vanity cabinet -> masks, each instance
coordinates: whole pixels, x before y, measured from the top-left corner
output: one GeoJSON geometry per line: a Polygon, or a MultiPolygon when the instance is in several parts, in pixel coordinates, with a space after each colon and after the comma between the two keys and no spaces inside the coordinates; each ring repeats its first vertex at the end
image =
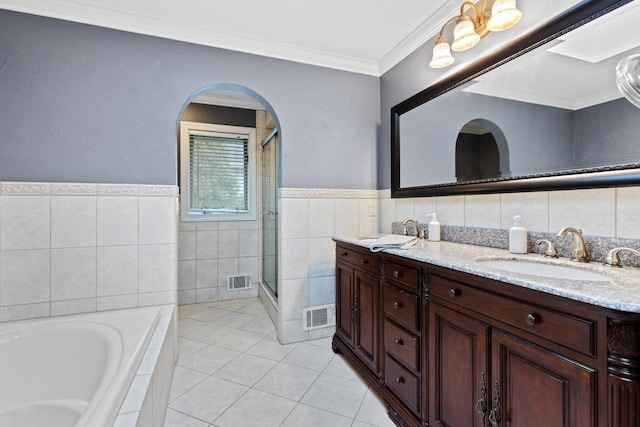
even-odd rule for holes
{"type": "Polygon", "coordinates": [[[354,368],[364,376],[384,399],[391,419],[400,426],[499,427],[561,426],[566,427],[640,427],[640,313],[623,312],[435,265],[385,253],[375,254],[359,246],[338,242],[336,279],[337,327],[333,342],[333,350],[342,352],[354,368]]]}

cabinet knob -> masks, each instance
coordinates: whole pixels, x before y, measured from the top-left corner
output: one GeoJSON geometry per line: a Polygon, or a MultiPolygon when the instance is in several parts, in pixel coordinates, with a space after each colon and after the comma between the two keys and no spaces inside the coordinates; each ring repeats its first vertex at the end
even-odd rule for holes
{"type": "Polygon", "coordinates": [[[396,380],[397,383],[404,383],[405,381],[403,377],[401,376],[399,377],[397,377],[396,380]]]}
{"type": "Polygon", "coordinates": [[[393,308],[396,309],[400,309],[398,308],[402,307],[402,303],[397,301],[396,300],[393,304],[393,308]]]}
{"type": "Polygon", "coordinates": [[[395,344],[399,345],[403,345],[403,340],[399,338],[397,338],[394,340],[395,344]]]}
{"type": "Polygon", "coordinates": [[[539,322],[539,316],[533,313],[529,313],[525,318],[525,323],[530,326],[532,326],[539,322]]]}
{"type": "Polygon", "coordinates": [[[360,264],[364,265],[368,264],[368,260],[366,259],[360,259],[360,264]]]}
{"type": "Polygon", "coordinates": [[[460,295],[460,291],[456,289],[452,288],[449,291],[449,296],[453,298],[458,296],[460,295]]]}
{"type": "Polygon", "coordinates": [[[345,257],[348,256],[348,252],[344,251],[346,252],[341,253],[341,256],[345,257]]]}
{"type": "Polygon", "coordinates": [[[401,272],[396,270],[396,271],[393,272],[393,277],[395,278],[399,278],[401,276],[401,272]]]}

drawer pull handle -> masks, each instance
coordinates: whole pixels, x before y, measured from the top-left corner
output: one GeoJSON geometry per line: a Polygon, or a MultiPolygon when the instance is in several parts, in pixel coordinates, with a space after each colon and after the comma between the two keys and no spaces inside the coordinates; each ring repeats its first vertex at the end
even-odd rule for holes
{"type": "Polygon", "coordinates": [[[393,304],[393,308],[396,309],[400,309],[398,308],[402,307],[402,303],[397,301],[396,300],[393,304]]]}
{"type": "Polygon", "coordinates": [[[539,318],[536,314],[532,313],[528,313],[525,319],[526,324],[530,326],[532,326],[539,322],[539,318]]]}
{"type": "Polygon", "coordinates": [[[393,277],[397,279],[398,278],[401,276],[401,272],[396,270],[396,271],[393,272],[393,277]]]}
{"type": "Polygon", "coordinates": [[[394,340],[395,344],[399,345],[403,345],[403,340],[399,338],[397,338],[394,340]]]}
{"type": "Polygon", "coordinates": [[[360,264],[364,265],[368,264],[368,260],[366,259],[360,259],[360,264]]]}
{"type": "Polygon", "coordinates": [[[449,296],[453,298],[458,297],[460,295],[460,291],[456,289],[452,288],[449,291],[449,296]]]}
{"type": "Polygon", "coordinates": [[[405,381],[403,377],[401,376],[399,377],[397,377],[396,380],[397,383],[404,383],[405,381]]]}
{"type": "Polygon", "coordinates": [[[348,256],[348,252],[345,252],[341,253],[341,256],[345,257],[348,256]]]}

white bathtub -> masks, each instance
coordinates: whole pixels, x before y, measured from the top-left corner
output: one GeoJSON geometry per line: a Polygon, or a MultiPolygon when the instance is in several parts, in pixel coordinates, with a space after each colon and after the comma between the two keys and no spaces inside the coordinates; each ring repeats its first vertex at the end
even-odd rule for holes
{"type": "Polygon", "coordinates": [[[112,425],[137,369],[158,317],[159,307],[140,308],[0,324],[0,426],[95,427],[112,425]]]}

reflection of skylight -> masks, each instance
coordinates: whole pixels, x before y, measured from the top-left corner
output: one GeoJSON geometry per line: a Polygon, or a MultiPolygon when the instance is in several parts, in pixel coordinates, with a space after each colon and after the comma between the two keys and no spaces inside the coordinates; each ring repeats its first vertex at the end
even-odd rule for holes
{"type": "Polygon", "coordinates": [[[637,24],[640,20],[640,8],[626,5],[598,19],[598,27],[584,26],[560,38],[565,41],[547,50],[551,52],[591,63],[597,63],[631,49],[640,45],[640,32],[637,28],[637,24]]]}

